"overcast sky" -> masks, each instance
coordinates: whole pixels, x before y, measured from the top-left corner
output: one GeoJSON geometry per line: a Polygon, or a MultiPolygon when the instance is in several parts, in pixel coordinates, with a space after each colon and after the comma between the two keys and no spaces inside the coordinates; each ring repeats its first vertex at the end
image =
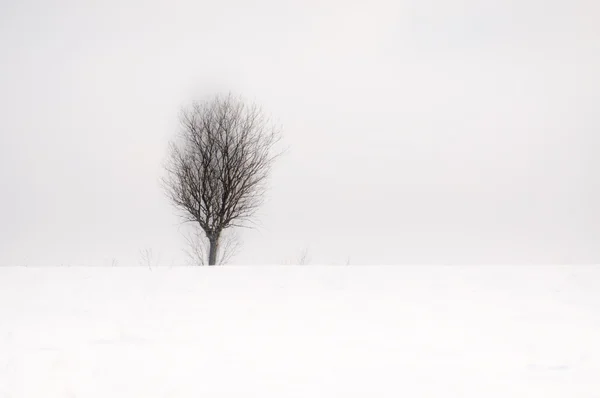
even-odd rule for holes
{"type": "Polygon", "coordinates": [[[180,222],[159,186],[168,140],[176,134],[178,110],[192,99],[229,90],[259,104],[282,126],[289,153],[276,164],[267,201],[257,216],[260,228],[240,231],[243,247],[233,262],[252,264],[292,262],[306,247],[314,263],[397,263],[600,262],[600,112],[600,4],[595,0],[534,0],[274,1],[154,1],[150,0],[58,1],[2,0],[0,12],[0,265],[109,265],[137,265],[142,249],[151,249],[162,265],[183,264],[180,222]]]}

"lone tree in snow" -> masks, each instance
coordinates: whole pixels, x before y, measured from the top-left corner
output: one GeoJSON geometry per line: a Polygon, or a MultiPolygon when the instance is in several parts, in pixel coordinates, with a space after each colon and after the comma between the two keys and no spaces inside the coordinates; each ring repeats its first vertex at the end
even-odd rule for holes
{"type": "Polygon", "coordinates": [[[181,129],[177,140],[171,142],[168,161],[165,167],[167,174],[163,181],[168,197],[176,208],[180,210],[186,221],[197,223],[208,240],[208,265],[216,265],[223,230],[235,226],[242,226],[251,219],[261,203],[266,189],[266,181],[277,154],[273,153],[274,145],[279,141],[280,133],[269,121],[259,107],[230,96],[224,97],[217,96],[207,102],[195,103],[183,109],[180,116],[181,129]]]}

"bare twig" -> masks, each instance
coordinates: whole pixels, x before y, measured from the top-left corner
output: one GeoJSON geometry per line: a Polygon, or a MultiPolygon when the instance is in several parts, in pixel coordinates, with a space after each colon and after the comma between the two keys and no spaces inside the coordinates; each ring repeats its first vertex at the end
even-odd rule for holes
{"type": "Polygon", "coordinates": [[[300,255],[298,262],[298,265],[307,265],[310,261],[309,251],[308,248],[304,248],[300,255]]]}
{"type": "Polygon", "coordinates": [[[140,250],[140,257],[139,263],[141,266],[145,266],[148,267],[152,272],[152,267],[158,265],[158,258],[155,259],[154,256],[153,250],[151,249],[145,248],[147,249],[140,250]]]}

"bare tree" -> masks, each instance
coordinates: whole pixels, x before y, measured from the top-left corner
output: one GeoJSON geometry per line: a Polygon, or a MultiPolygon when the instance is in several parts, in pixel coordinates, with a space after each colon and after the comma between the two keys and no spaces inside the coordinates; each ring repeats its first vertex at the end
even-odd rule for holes
{"type": "Polygon", "coordinates": [[[180,118],[181,128],[178,140],[171,143],[168,163],[165,167],[167,174],[163,181],[168,196],[174,205],[182,214],[186,221],[197,223],[208,239],[208,265],[215,265],[222,232],[226,229],[235,226],[246,226],[262,202],[266,188],[267,178],[277,154],[272,152],[280,137],[279,130],[273,127],[258,106],[246,104],[243,100],[230,96],[217,98],[201,103],[194,103],[189,107],[182,110],[180,118]]]}

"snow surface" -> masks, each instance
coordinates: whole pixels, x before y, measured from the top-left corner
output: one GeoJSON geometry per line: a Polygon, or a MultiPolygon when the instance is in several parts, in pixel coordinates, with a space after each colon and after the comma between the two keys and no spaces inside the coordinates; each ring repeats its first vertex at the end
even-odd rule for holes
{"type": "Polygon", "coordinates": [[[592,266],[369,266],[282,266],[276,267],[154,268],[0,268],[0,397],[144,397],[411,397],[504,397],[600,397],[600,267],[592,266]]]}

